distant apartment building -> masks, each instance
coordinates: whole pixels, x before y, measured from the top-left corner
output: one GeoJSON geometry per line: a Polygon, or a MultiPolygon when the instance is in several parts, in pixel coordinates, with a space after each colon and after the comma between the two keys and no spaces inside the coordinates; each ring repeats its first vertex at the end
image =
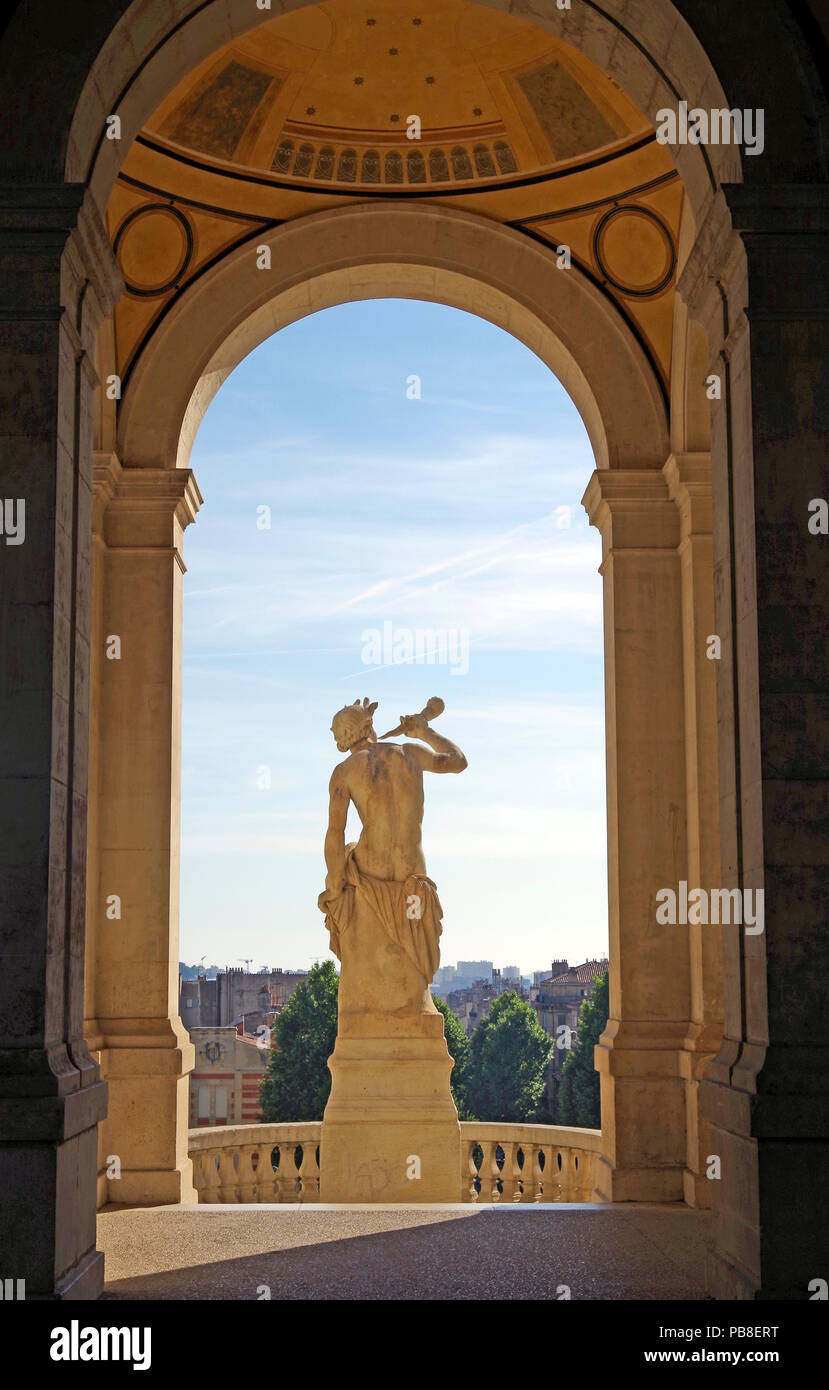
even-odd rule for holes
{"type": "Polygon", "coordinates": [[[277,969],[252,973],[238,967],[217,973],[215,980],[200,975],[194,980],[180,979],[180,1015],[187,1030],[225,1027],[243,1020],[245,1031],[255,1036],[256,1028],[268,1012],[284,1008],[298,984],[307,977],[307,972],[277,969]]]}
{"type": "Polygon", "coordinates": [[[508,975],[496,968],[491,970],[491,979],[481,978],[462,988],[452,989],[444,996],[447,1004],[462,1024],[468,1035],[472,1034],[479,1022],[487,1016],[495,999],[501,994],[508,991],[515,991],[522,999],[526,999],[526,993],[523,989],[520,973],[516,967],[507,967],[512,973],[508,975]]]}
{"type": "Polygon", "coordinates": [[[498,992],[492,981],[480,980],[466,988],[450,991],[446,997],[446,1003],[462,1024],[467,1034],[471,1035],[479,1022],[487,1016],[498,992]]]}
{"type": "Polygon", "coordinates": [[[456,966],[448,965],[439,968],[434,977],[432,986],[434,991],[445,998],[450,991],[468,989],[478,981],[491,982],[494,974],[492,961],[459,961],[456,966]]]}
{"type": "Polygon", "coordinates": [[[195,1067],[190,1076],[189,1101],[189,1126],[193,1128],[257,1123],[263,1117],[259,1103],[259,1087],[267,1065],[268,1048],[259,1044],[268,1042],[268,1034],[251,1035],[231,1026],[192,1029],[190,1035],[196,1051],[195,1067]]]}
{"type": "Polygon", "coordinates": [[[471,983],[480,980],[488,981],[492,979],[493,973],[493,961],[477,960],[478,961],[458,961],[457,966],[458,977],[471,983]]]}
{"type": "Polygon", "coordinates": [[[577,1040],[578,1019],[582,1003],[592,995],[595,976],[601,977],[608,968],[608,959],[593,960],[571,967],[566,959],[553,960],[550,973],[533,984],[529,992],[529,1001],[544,1029],[557,1042],[548,1067],[544,1098],[544,1104],[550,1119],[555,1119],[562,1070],[571,1045],[577,1040]]]}

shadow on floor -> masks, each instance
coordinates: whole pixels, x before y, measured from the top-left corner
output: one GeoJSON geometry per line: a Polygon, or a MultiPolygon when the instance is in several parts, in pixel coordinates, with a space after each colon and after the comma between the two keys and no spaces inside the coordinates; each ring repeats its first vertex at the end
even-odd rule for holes
{"type": "Polygon", "coordinates": [[[682,1208],[596,1206],[566,1209],[486,1208],[460,1213],[397,1212],[396,1229],[375,1229],[391,1220],[371,1211],[246,1208],[159,1209],[117,1213],[101,1246],[118,1245],[115,1269],[136,1268],[135,1276],[117,1278],[106,1284],[104,1299],[256,1300],[268,1296],[282,1300],[545,1300],[691,1300],[705,1298],[704,1265],[711,1221],[705,1214],[682,1208]],[[159,1268],[166,1258],[171,1267],[189,1250],[207,1260],[184,1267],[159,1268]],[[261,1247],[253,1253],[238,1253],[252,1243],[261,1247]],[[138,1273],[152,1263],[158,1272],[138,1273]]]}

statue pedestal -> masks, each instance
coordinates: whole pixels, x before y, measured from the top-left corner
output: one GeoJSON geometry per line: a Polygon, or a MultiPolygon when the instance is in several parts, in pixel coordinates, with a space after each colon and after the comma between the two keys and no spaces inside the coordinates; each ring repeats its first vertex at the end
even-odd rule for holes
{"type": "Polygon", "coordinates": [[[452,1063],[445,1041],[440,1013],[404,1017],[340,1014],[338,1039],[328,1065],[332,1075],[332,1090],[323,1118],[320,1154],[320,1201],[328,1203],[452,1203],[461,1201],[461,1132],[449,1085],[452,1063]]]}

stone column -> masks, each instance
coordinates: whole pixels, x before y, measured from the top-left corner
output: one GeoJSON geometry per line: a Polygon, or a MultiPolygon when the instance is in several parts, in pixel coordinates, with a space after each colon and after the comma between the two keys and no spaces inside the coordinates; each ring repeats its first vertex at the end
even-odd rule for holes
{"type": "MultiPolygon", "coordinates": [[[[716,674],[719,660],[714,609],[710,456],[706,453],[672,454],[663,471],[680,516],[679,552],[681,571],[685,732],[686,806],[689,887],[702,887],[708,894],[720,885],[717,749],[716,674]]],[[[721,927],[703,922],[687,925],[691,957],[691,1019],[683,1058],[686,1093],[687,1164],[684,1179],[684,1199],[690,1206],[711,1206],[712,1180],[706,1175],[710,1150],[707,1121],[699,1114],[699,1084],[720,1044],[723,1032],[721,927]]]]}
{"type": "Polygon", "coordinates": [[[0,1249],[15,1255],[3,1276],[25,1279],[27,1298],[95,1298],[103,1285],[103,1257],[95,1249],[95,1130],[106,1109],[106,1091],[82,1034],[92,482],[91,415],[95,332],[122,288],[100,217],[80,186],[0,188],[0,503],[8,499],[0,545],[0,1076],[0,1249]]]}
{"type": "Polygon", "coordinates": [[[679,554],[679,513],[661,473],[649,470],[601,470],[594,473],[583,500],[591,522],[602,531],[604,594],[610,955],[610,1018],[595,1053],[602,1089],[603,1154],[597,1163],[597,1194],[605,1200],[682,1201],[686,1151],[686,1037],[690,1012],[690,946],[687,926],[658,924],[656,917],[658,889],[674,889],[687,877],[685,752],[683,702],[682,588],[679,554]]]}
{"type": "Polygon", "coordinates": [[[700,1092],[711,1127],[711,1147],[721,1156],[722,1180],[714,1185],[715,1247],[709,1266],[709,1290],[718,1297],[809,1298],[809,1281],[826,1277],[827,1217],[824,1190],[829,1154],[829,1014],[827,1010],[829,875],[829,535],[813,530],[817,499],[829,499],[826,459],[829,388],[825,366],[829,353],[829,220],[821,188],[731,186],[717,199],[681,278],[680,291],[708,330],[712,372],[720,378],[723,392],[712,408],[716,622],[724,647],[719,679],[722,885],[765,893],[764,931],[749,935],[738,925],[724,930],[725,1037],[700,1092]]]}
{"type": "Polygon", "coordinates": [[[93,648],[94,754],[97,805],[94,839],[90,847],[88,899],[87,1035],[109,1086],[109,1113],[100,1131],[99,1198],[142,1205],[196,1200],[187,1150],[189,1076],[195,1053],[178,1014],[178,936],[183,530],[195,517],[201,498],[191,470],[124,469],[114,456],[96,456],[96,543],[94,581],[97,603],[93,648]]]}

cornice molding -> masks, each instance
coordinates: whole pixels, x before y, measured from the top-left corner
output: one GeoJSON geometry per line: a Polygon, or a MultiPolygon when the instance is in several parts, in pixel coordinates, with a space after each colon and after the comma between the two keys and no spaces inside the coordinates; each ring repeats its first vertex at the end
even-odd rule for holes
{"type": "Polygon", "coordinates": [[[128,546],[131,521],[149,522],[175,520],[182,529],[195,521],[203,499],[192,469],[125,468],[115,454],[95,453],[94,460],[95,530],[110,543],[117,536],[128,546]]]}

